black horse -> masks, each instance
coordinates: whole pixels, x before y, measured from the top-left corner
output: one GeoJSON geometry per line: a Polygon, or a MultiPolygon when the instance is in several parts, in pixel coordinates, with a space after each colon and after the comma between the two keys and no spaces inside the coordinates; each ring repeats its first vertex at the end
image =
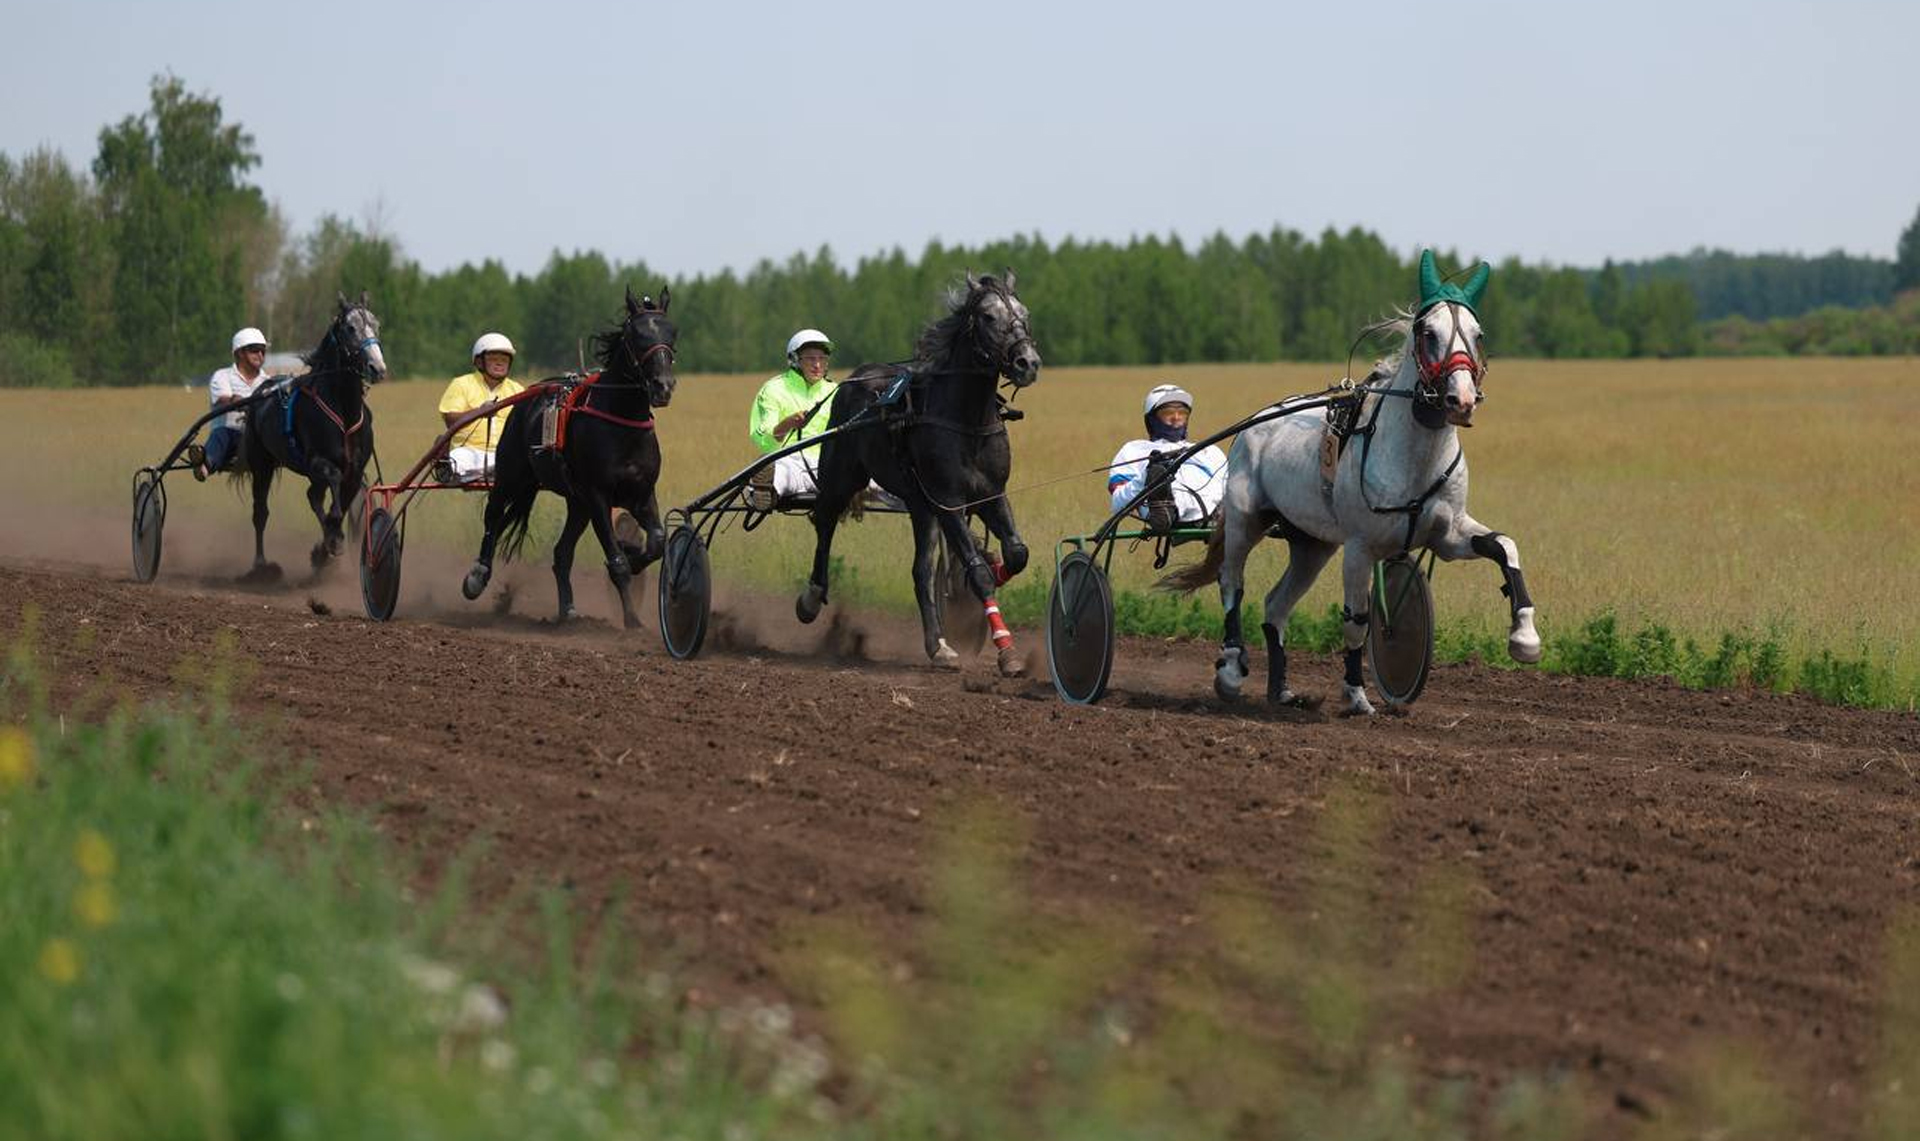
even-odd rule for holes
{"type": "Polygon", "coordinates": [[[321,526],[322,536],[311,552],[311,564],[318,570],[343,550],[345,537],[344,518],[364,487],[364,468],[374,448],[373,415],[364,400],[366,387],[383,379],[387,370],[378,336],[379,324],[364,292],[355,304],[338,295],[338,311],[317,348],[303,357],[310,371],[286,382],[251,408],[246,419],[242,465],[235,468],[235,478],[252,477],[255,558],[249,577],[270,579],[279,572],[264,556],[264,530],[269,515],[268,496],[276,470],[284,468],[309,479],[308,501],[321,526]]]}
{"type": "Polygon", "coordinates": [[[676,328],[667,315],[671,293],[663,287],[657,304],[649,297],[636,300],[628,287],[623,324],[594,338],[601,371],[578,384],[552,384],[546,393],[515,406],[501,433],[479,555],[461,585],[465,598],[477,599],[488,584],[497,541],[508,559],[519,553],[539,490],[544,488],[565,497],[568,515],[552,557],[562,619],[576,617],[570,575],[575,549],[584,528],[591,525],[606,557],[607,572],[619,595],[626,627],[641,625],[629,598],[632,576],[660,557],[665,543],[654,489],[662,463],[651,410],[669,405],[677,382],[673,370],[676,328]],[[624,508],[643,528],[640,543],[616,539],[611,514],[613,508],[624,508]],[[547,424],[554,423],[556,439],[546,439],[547,424]]]}
{"type": "Polygon", "coordinates": [[[795,603],[798,618],[811,623],[827,600],[831,544],[838,520],[871,480],[900,498],[910,512],[915,542],[913,578],[928,658],[946,665],[959,657],[945,642],[939,602],[933,583],[942,532],[964,561],[968,584],[986,610],[1003,674],[1014,677],[1023,671],[992,595],[996,587],[1024,567],[1029,557],[1004,494],[1010,472],[1011,453],[996,382],[1003,376],[1019,389],[1036,381],[1042,362],[1029,328],[1027,308],[1016,297],[1012,270],[1003,279],[967,274],[965,293],[954,296],[950,314],[926,327],[906,365],[862,365],[834,393],[829,428],[860,421],[860,425],[822,442],[818,471],[818,498],[810,515],[818,537],[810,582],[795,603]],[[1005,563],[994,568],[975,544],[967,524],[968,514],[977,515],[1001,544],[1005,563]]]}

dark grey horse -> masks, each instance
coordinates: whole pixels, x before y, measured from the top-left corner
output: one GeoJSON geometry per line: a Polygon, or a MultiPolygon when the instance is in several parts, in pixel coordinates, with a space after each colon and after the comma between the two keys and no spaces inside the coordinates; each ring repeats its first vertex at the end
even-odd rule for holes
{"type": "Polygon", "coordinates": [[[1003,376],[1019,389],[1036,382],[1042,362],[1030,330],[1027,308],[1017,298],[1011,270],[1004,278],[967,276],[964,291],[951,297],[951,313],[927,327],[916,345],[914,360],[902,365],[862,365],[834,393],[829,429],[858,421],[858,426],[822,442],[818,471],[818,498],[810,515],[818,535],[812,575],[795,608],[802,622],[812,622],[826,602],[832,539],[840,517],[871,480],[900,498],[910,512],[915,543],[913,578],[928,658],[946,664],[959,657],[945,642],[939,599],[932,585],[943,535],[964,562],[968,585],[986,610],[1003,674],[1014,676],[1023,671],[993,596],[996,587],[1024,567],[1029,557],[1004,494],[1012,458],[996,384],[1003,376]],[[977,515],[1002,545],[1004,563],[993,566],[976,545],[967,526],[968,514],[977,515]]]}
{"type": "Polygon", "coordinates": [[[279,572],[264,556],[264,530],[269,514],[268,497],[275,471],[284,468],[308,478],[307,500],[322,528],[321,540],[311,549],[311,564],[317,569],[339,554],[344,545],[346,514],[363,489],[365,466],[374,449],[373,416],[364,399],[365,388],[385,378],[387,367],[378,336],[379,323],[364,291],[357,303],[338,296],[338,311],[317,348],[303,357],[310,371],[286,382],[282,395],[265,397],[247,416],[243,449],[244,463],[235,469],[235,478],[252,478],[255,555],[250,577],[272,577],[279,572]]]}

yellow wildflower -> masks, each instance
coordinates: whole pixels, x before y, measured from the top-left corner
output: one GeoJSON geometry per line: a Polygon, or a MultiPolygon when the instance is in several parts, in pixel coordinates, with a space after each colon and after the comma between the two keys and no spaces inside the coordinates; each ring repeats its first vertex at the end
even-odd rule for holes
{"type": "Polygon", "coordinates": [[[83,873],[90,879],[103,880],[111,876],[115,868],[115,855],[111,844],[98,831],[87,829],[82,831],[75,843],[74,854],[76,862],[83,873]]]}
{"type": "Polygon", "coordinates": [[[101,928],[112,922],[116,914],[116,902],[111,886],[104,882],[96,881],[83,885],[74,897],[73,908],[76,917],[88,928],[101,928]]]}
{"type": "Polygon", "coordinates": [[[33,778],[35,770],[35,757],[33,741],[27,733],[16,727],[0,728],[0,792],[6,791],[15,786],[25,784],[33,778]]]}
{"type": "Polygon", "coordinates": [[[80,966],[78,950],[70,940],[57,938],[48,941],[43,947],[39,958],[38,967],[42,975],[60,985],[70,984],[78,977],[80,966]]]}

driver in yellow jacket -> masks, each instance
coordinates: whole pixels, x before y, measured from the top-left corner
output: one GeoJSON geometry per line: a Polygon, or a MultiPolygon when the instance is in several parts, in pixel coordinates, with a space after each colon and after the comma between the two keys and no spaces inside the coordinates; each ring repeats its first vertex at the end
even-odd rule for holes
{"type": "MultiPolygon", "coordinates": [[[[472,352],[474,371],[452,379],[442,396],[437,408],[448,428],[469,412],[489,407],[524,390],[524,386],[508,376],[515,354],[511,341],[501,333],[488,332],[475,341],[472,352]]],[[[449,450],[435,472],[441,482],[469,482],[489,480],[492,476],[495,451],[511,407],[494,415],[474,420],[462,429],[449,441],[449,450]]]]}

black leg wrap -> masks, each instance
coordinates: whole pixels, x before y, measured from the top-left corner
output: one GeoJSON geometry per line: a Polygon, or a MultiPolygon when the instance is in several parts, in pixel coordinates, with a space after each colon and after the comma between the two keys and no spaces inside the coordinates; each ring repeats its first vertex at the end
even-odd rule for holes
{"type": "Polygon", "coordinates": [[[484,533],[477,561],[481,563],[490,565],[493,558],[497,541],[497,536],[493,531],[489,530],[484,533]]]}
{"type": "Polygon", "coordinates": [[[1358,688],[1364,685],[1362,662],[1363,646],[1345,651],[1345,684],[1352,687],[1358,688]]]}
{"type": "Polygon", "coordinates": [[[1269,702],[1278,702],[1286,690],[1286,654],[1277,628],[1270,623],[1262,623],[1262,629],[1268,653],[1268,669],[1267,698],[1269,702]]]}
{"type": "Polygon", "coordinates": [[[966,564],[966,571],[969,583],[978,598],[992,597],[998,585],[990,566],[983,557],[976,552],[970,556],[966,564]]]}
{"type": "Polygon", "coordinates": [[[1507,578],[1507,586],[1504,591],[1508,596],[1515,612],[1522,608],[1531,607],[1533,604],[1525,585],[1522,571],[1516,567],[1507,567],[1505,571],[1507,578]]]}

